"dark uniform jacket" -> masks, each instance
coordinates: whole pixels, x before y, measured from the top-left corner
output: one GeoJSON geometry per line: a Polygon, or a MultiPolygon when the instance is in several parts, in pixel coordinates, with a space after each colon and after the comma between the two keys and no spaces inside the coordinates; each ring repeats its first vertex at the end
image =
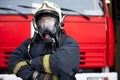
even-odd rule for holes
{"type": "Polygon", "coordinates": [[[25,41],[14,51],[9,60],[11,61],[8,64],[8,68],[11,73],[13,73],[17,70],[14,71],[15,68],[18,69],[20,68],[20,69],[17,73],[14,73],[19,77],[20,77],[24,80],[33,80],[32,76],[34,71],[39,71],[41,73],[48,72],[45,69],[44,65],[49,64],[49,66],[48,66],[51,71],[51,74],[57,74],[58,76],[58,80],[70,80],[70,78],[69,73],[74,69],[78,67],[79,62],[80,58],[79,53],[79,48],[78,44],[75,40],[68,36],[63,40],[62,45],[55,53],[52,53],[52,48],[51,44],[49,44],[43,41],[40,37],[41,36],[37,36],[35,40],[30,49],[30,53],[28,53],[28,43],[29,39],[28,39],[25,41]],[[27,61],[25,60],[32,60],[31,65],[28,65],[21,67],[22,68],[18,67],[16,68],[16,64],[18,66],[18,62],[19,63],[23,61],[27,61]],[[49,58],[45,57],[45,55],[49,55],[49,58]]]}

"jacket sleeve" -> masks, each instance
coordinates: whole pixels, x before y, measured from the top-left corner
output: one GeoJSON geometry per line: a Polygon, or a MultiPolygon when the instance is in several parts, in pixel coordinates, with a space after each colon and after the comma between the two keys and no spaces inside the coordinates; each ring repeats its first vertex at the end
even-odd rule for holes
{"type": "Polygon", "coordinates": [[[31,66],[27,65],[28,64],[24,61],[27,59],[27,41],[29,40],[27,40],[21,44],[20,47],[16,48],[14,52],[12,53],[10,59],[9,57],[8,69],[10,73],[14,73],[15,74],[19,77],[20,77],[24,80],[32,80],[32,75],[34,71],[33,70],[31,66]]]}
{"type": "Polygon", "coordinates": [[[53,73],[70,73],[74,68],[75,70],[76,66],[77,68],[80,60],[80,56],[79,52],[80,54],[78,43],[74,40],[72,38],[68,37],[67,39],[66,37],[66,41],[65,39],[63,45],[55,54],[50,55],[50,68],[53,73]]]}

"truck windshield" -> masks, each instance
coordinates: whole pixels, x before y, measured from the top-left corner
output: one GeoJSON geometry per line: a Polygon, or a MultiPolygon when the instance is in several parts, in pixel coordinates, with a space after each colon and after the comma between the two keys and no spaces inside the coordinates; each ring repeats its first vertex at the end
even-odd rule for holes
{"type": "MultiPolygon", "coordinates": [[[[70,0],[72,1],[68,0],[48,0],[55,3],[56,3],[62,8],[70,9],[81,13],[82,14],[87,15],[100,16],[104,15],[103,4],[103,0],[70,0]]],[[[33,13],[35,9],[43,0],[0,0],[0,7],[5,8],[15,9],[16,10],[24,14],[33,14],[33,13]],[[25,8],[18,6],[21,5],[29,6],[29,8],[25,8]],[[32,8],[33,7],[35,8],[32,8]]],[[[6,10],[0,9],[0,14],[18,14],[17,12],[10,10],[6,10]]],[[[78,15],[80,14],[71,11],[64,11],[64,13],[69,14],[76,15],[78,14],[78,15]]]]}

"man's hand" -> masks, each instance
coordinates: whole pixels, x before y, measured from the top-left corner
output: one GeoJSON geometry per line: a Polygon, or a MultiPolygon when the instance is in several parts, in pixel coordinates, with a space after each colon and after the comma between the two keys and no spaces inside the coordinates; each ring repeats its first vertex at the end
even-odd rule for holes
{"type": "Polygon", "coordinates": [[[52,75],[47,73],[38,73],[38,71],[35,71],[33,74],[33,80],[52,80],[52,75]]]}
{"type": "Polygon", "coordinates": [[[31,65],[31,61],[33,60],[26,60],[27,64],[30,65],[31,65]]]}

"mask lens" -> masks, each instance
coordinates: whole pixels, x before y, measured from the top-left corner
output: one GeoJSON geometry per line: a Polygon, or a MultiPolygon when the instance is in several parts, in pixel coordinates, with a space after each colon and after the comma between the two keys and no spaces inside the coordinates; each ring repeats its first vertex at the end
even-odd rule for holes
{"type": "Polygon", "coordinates": [[[52,17],[46,17],[39,20],[39,25],[42,29],[46,29],[49,28],[47,29],[52,30],[54,28],[56,21],[56,19],[52,17]]]}
{"type": "Polygon", "coordinates": [[[40,30],[41,34],[45,34],[43,33],[47,34],[45,33],[49,34],[47,33],[54,34],[56,33],[56,29],[57,19],[54,17],[49,16],[45,17],[47,16],[43,17],[42,18],[38,20],[37,25],[38,23],[39,32],[40,30]]]}

